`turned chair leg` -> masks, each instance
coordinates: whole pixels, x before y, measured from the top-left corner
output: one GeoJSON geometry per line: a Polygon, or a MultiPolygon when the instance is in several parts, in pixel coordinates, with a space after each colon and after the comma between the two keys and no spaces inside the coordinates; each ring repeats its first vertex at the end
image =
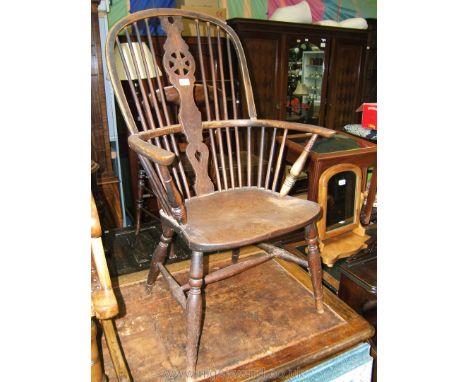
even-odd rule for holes
{"type": "Polygon", "coordinates": [[[136,201],[135,222],[135,235],[138,235],[140,231],[141,223],[141,212],[143,205],[143,193],[145,181],[145,175],[144,170],[139,170],[138,174],[137,193],[136,201]]]}
{"type": "Polygon", "coordinates": [[[186,349],[187,359],[187,369],[186,371],[187,381],[192,381],[196,379],[196,367],[200,335],[201,331],[202,305],[201,288],[203,281],[203,252],[192,251],[189,280],[190,289],[188,293],[186,309],[187,319],[187,345],[186,349]]]}
{"type": "Polygon", "coordinates": [[[171,243],[173,237],[174,231],[172,228],[163,228],[163,233],[161,234],[160,241],[153,254],[152,259],[150,266],[146,284],[146,291],[149,295],[160,272],[158,265],[159,263],[163,263],[167,257],[169,244],[171,243]]]}
{"type": "Polygon", "coordinates": [[[320,251],[318,245],[318,239],[317,230],[315,222],[306,227],[306,239],[308,247],[308,259],[309,271],[311,278],[314,294],[316,308],[318,313],[324,313],[323,304],[322,274],[320,251]]]}

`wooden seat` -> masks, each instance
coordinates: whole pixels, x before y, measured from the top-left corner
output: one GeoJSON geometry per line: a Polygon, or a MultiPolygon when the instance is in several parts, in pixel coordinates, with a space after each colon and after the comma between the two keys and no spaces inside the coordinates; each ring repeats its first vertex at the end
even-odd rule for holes
{"type": "Polygon", "coordinates": [[[315,307],[318,314],[324,313],[321,279],[321,267],[316,224],[320,211],[318,204],[286,196],[300,173],[318,136],[330,137],[336,132],[322,127],[288,122],[257,119],[254,99],[243,48],[237,35],[224,21],[204,14],[175,9],[151,9],[130,14],[118,21],[109,32],[106,47],[106,59],[115,94],[130,134],[128,141],[130,148],[136,151],[159,203],[163,230],[159,243],[154,252],[145,288],[149,294],[159,274],[165,278],[175,299],[186,312],[187,324],[187,381],[196,380],[196,363],[202,323],[202,291],[207,284],[225,279],[276,257],[297,263],[308,268],[314,290],[315,307]],[[174,233],[180,234],[192,251],[188,283],[180,286],[164,266],[174,233]],[[308,250],[307,262],[262,241],[305,227],[308,250]],[[309,133],[310,139],[281,186],[285,144],[289,129],[309,133]],[[233,249],[232,265],[207,274],[203,272],[203,253],[223,249],[233,249]],[[254,243],[264,250],[266,254],[238,262],[238,248],[254,243]],[[116,56],[122,61],[129,92],[125,93],[117,71],[116,56]],[[239,94],[243,94],[248,111],[248,119],[238,119],[239,94]],[[152,35],[150,25],[154,22],[161,24],[165,36],[152,35]],[[185,38],[183,32],[188,22],[195,28],[196,37],[185,38]],[[134,47],[125,56],[123,45],[134,47]],[[178,99],[174,106],[169,104],[172,99],[178,99]],[[168,94],[162,89],[172,89],[168,94]]]}
{"type": "Polygon", "coordinates": [[[320,207],[315,203],[293,197],[282,197],[272,191],[255,188],[249,189],[236,189],[193,198],[186,202],[187,216],[187,224],[183,230],[190,245],[190,249],[200,251],[211,251],[235,248],[270,239],[282,234],[294,231],[312,222],[320,212],[320,207]]]}

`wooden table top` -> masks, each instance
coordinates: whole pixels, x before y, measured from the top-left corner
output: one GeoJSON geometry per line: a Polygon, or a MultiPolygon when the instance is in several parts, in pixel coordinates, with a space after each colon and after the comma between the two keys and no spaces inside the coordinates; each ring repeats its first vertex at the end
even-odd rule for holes
{"type": "MultiPolygon", "coordinates": [[[[317,314],[314,307],[309,276],[303,269],[294,264],[275,259],[228,279],[209,285],[205,288],[203,308],[203,323],[197,369],[200,381],[260,381],[283,380],[317,364],[330,357],[372,337],[374,330],[369,324],[324,287],[325,312],[321,315],[317,314]]],[[[183,381],[185,366],[185,314],[172,297],[165,282],[159,278],[150,297],[144,294],[145,271],[119,277],[113,281],[121,313],[115,323],[127,362],[134,381],[183,381]]],[[[230,251],[204,257],[205,266],[210,272],[228,264],[230,260],[230,251]]],[[[188,262],[169,264],[168,268],[181,285],[187,281],[188,262]]],[[[116,381],[106,344],[103,338],[104,369],[110,381],[116,381]]],[[[241,250],[240,261],[247,256],[263,252],[256,247],[250,246],[241,250]]]]}
{"type": "MultiPolygon", "coordinates": [[[[377,152],[377,146],[375,143],[365,140],[360,137],[355,136],[342,131],[338,131],[336,136],[329,138],[319,138],[311,152],[310,155],[313,159],[330,158],[341,156],[361,155],[364,154],[377,152]],[[314,149],[321,141],[341,138],[345,141],[348,140],[357,146],[352,148],[348,147],[341,149],[337,149],[329,151],[324,151],[320,150],[316,151],[314,149]]],[[[303,151],[304,147],[310,136],[311,135],[302,133],[300,134],[291,134],[287,136],[286,143],[287,147],[299,155],[303,151]]],[[[281,137],[277,137],[277,140],[280,141],[281,137]]]]}

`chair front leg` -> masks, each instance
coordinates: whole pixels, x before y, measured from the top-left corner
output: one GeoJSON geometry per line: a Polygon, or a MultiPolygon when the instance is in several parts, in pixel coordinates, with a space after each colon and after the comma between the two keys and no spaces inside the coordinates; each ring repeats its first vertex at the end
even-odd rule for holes
{"type": "Polygon", "coordinates": [[[163,226],[163,233],[161,234],[160,241],[154,252],[148,274],[146,286],[146,291],[149,295],[160,272],[159,270],[158,263],[163,263],[167,257],[168,251],[168,247],[172,240],[174,232],[173,228],[166,227],[165,229],[163,226]]]}
{"type": "Polygon", "coordinates": [[[320,251],[318,245],[318,241],[317,228],[315,222],[314,222],[307,227],[306,228],[306,239],[308,247],[308,257],[309,273],[311,278],[314,294],[316,308],[318,313],[324,313],[323,304],[322,274],[320,251]]]}
{"type": "Polygon", "coordinates": [[[186,376],[187,381],[193,381],[197,378],[195,376],[199,341],[201,330],[202,306],[201,288],[203,281],[203,252],[192,251],[189,279],[190,288],[188,295],[186,308],[187,320],[187,345],[186,349],[187,359],[187,365],[186,376]]]}

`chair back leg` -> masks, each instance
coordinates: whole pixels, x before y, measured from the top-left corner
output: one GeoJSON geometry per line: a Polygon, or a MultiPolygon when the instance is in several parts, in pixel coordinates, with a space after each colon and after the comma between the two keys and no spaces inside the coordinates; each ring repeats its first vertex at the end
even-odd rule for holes
{"type": "Polygon", "coordinates": [[[144,170],[140,169],[138,173],[137,194],[137,196],[135,202],[135,235],[138,235],[140,231],[141,225],[141,211],[143,207],[143,192],[145,184],[145,177],[144,170]]]}
{"type": "Polygon", "coordinates": [[[152,260],[150,266],[146,286],[146,291],[149,295],[160,272],[158,264],[164,262],[167,256],[170,242],[171,244],[174,233],[174,229],[167,227],[163,227],[163,233],[161,234],[160,241],[153,254],[152,260]]]}
{"type": "Polygon", "coordinates": [[[196,378],[196,366],[201,329],[202,313],[202,305],[201,288],[203,281],[203,252],[192,251],[189,279],[190,288],[188,295],[186,308],[187,320],[187,349],[186,347],[187,360],[186,381],[194,381],[196,378]]]}
{"type": "Polygon", "coordinates": [[[306,227],[306,239],[308,251],[308,259],[309,273],[311,278],[314,294],[316,309],[318,313],[324,313],[323,302],[322,275],[321,259],[320,255],[320,251],[318,245],[318,237],[316,224],[315,222],[306,227]]]}

